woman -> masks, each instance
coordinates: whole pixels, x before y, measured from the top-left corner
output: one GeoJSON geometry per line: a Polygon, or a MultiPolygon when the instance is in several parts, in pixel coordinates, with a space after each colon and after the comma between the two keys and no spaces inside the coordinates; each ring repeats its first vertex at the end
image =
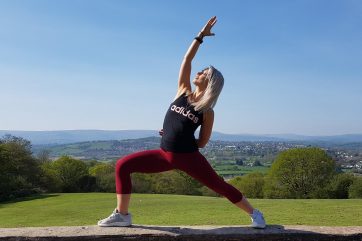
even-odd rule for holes
{"type": "Polygon", "coordinates": [[[217,21],[216,17],[212,17],[202,29],[192,42],[182,62],[179,74],[178,85],[178,90],[174,101],[170,106],[166,114],[162,129],[159,134],[162,136],[160,149],[143,151],[131,154],[117,161],[116,168],[116,181],[117,207],[110,216],[98,222],[98,226],[129,226],[132,224],[131,215],[128,211],[129,202],[131,194],[131,181],[130,174],[134,172],[149,173],[154,173],[168,171],[173,169],[177,169],[185,172],[214,191],[226,197],[234,204],[249,214],[252,220],[252,227],[259,228],[265,228],[265,222],[262,213],[252,207],[245,197],[235,188],[231,185],[225,182],[213,169],[205,158],[198,150],[206,145],[211,135],[214,118],[214,113],[213,108],[222,89],[224,81],[222,74],[212,66],[198,72],[192,82],[195,86],[195,90],[192,92],[190,81],[191,67],[191,63],[197,51],[205,36],[213,36],[211,29],[217,21]],[[199,138],[195,139],[194,132],[201,124],[199,138]]]}

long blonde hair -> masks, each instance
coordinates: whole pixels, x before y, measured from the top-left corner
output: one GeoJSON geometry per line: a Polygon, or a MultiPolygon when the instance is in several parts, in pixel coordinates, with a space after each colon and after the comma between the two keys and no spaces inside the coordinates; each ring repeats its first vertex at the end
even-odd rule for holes
{"type": "Polygon", "coordinates": [[[213,109],[216,104],[219,96],[222,90],[224,84],[224,80],[223,76],[220,71],[219,71],[214,67],[210,64],[208,74],[206,78],[208,79],[208,84],[205,90],[203,95],[199,101],[192,103],[194,107],[195,111],[204,112],[209,109],[213,109]]]}

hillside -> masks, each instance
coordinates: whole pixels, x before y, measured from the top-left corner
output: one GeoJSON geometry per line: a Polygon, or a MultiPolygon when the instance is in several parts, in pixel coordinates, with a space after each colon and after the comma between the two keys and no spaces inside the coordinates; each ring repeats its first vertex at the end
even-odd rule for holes
{"type": "MultiPolygon", "coordinates": [[[[0,137],[9,134],[30,140],[34,145],[55,144],[64,144],[89,141],[120,140],[141,138],[150,137],[158,137],[158,130],[119,130],[115,131],[107,130],[73,130],[51,131],[27,131],[5,130],[0,130],[0,137]]],[[[267,134],[263,135],[241,134],[227,134],[215,131],[211,135],[211,140],[230,141],[304,141],[316,143],[319,142],[340,143],[362,142],[362,134],[352,134],[329,136],[309,136],[290,134],[267,134]]]]}
{"type": "MultiPolygon", "coordinates": [[[[219,170],[227,174],[239,173],[241,166],[253,166],[257,162],[264,166],[270,166],[277,154],[284,150],[292,148],[312,146],[316,146],[324,149],[342,168],[359,170],[362,169],[362,142],[346,144],[339,144],[324,142],[278,142],[266,141],[262,142],[248,141],[217,141],[211,140],[205,148],[199,150],[212,163],[219,166],[219,170]]],[[[138,151],[159,148],[160,141],[160,137],[148,137],[146,138],[120,140],[80,142],[76,143],[55,145],[33,145],[32,150],[35,156],[44,151],[47,151],[52,159],[58,158],[63,155],[69,155],[79,159],[91,160],[108,161],[116,160],[125,155],[138,151]]]]}
{"type": "Polygon", "coordinates": [[[52,145],[34,145],[32,150],[35,155],[44,150],[49,151],[50,157],[58,157],[64,155],[68,155],[76,157],[80,159],[107,160],[114,160],[120,157],[130,153],[142,150],[151,149],[155,149],[159,147],[160,141],[160,137],[149,137],[147,138],[132,139],[122,140],[100,141],[91,141],[74,143],[70,144],[52,145]]]}

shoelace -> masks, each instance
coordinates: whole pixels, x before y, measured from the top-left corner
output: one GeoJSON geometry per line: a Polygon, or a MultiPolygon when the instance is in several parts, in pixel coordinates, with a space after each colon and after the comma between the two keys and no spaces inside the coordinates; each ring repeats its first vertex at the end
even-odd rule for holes
{"type": "Polygon", "coordinates": [[[115,219],[117,213],[112,213],[109,217],[108,219],[115,219]]]}

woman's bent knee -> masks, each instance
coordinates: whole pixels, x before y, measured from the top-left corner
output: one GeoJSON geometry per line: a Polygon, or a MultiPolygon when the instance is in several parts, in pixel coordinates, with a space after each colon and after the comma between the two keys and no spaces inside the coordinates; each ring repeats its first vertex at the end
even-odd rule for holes
{"type": "Polygon", "coordinates": [[[115,167],[116,174],[117,173],[124,172],[129,172],[131,171],[129,167],[130,166],[129,163],[130,158],[127,156],[126,156],[118,160],[117,161],[115,167]]]}

